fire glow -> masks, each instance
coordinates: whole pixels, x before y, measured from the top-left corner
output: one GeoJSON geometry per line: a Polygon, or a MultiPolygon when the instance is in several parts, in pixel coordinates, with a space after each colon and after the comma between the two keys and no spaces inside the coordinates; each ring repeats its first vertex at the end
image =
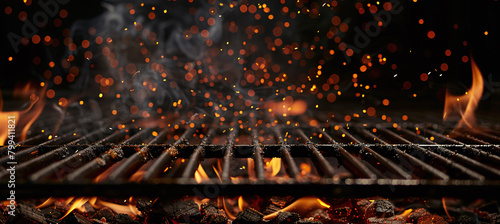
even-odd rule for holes
{"type": "Polygon", "coordinates": [[[444,111],[443,116],[443,120],[448,120],[455,116],[459,116],[461,121],[457,124],[457,128],[461,128],[465,126],[469,128],[474,128],[476,125],[476,119],[474,113],[477,107],[482,96],[483,91],[484,87],[484,83],[482,75],[473,58],[471,56],[472,78],[472,86],[464,95],[460,96],[455,96],[451,94],[447,91],[445,101],[444,111]]]}
{"type": "Polygon", "coordinates": [[[110,209],[117,213],[121,213],[126,214],[132,217],[135,217],[142,214],[136,207],[134,198],[130,197],[128,201],[127,200],[125,205],[114,203],[103,200],[96,197],[77,197],[70,197],[66,199],[55,199],[51,197],[44,202],[38,206],[35,207],[39,209],[48,207],[53,205],[57,207],[69,207],[64,215],[58,220],[63,220],[67,216],[76,209],[77,210],[83,213],[88,212],[84,205],[88,203],[95,209],[99,209],[105,207],[110,209]]]}
{"type": "MultiPolygon", "coordinates": [[[[13,95],[14,98],[25,99],[29,99],[29,105],[26,109],[18,111],[3,111],[3,97],[0,91],[0,122],[3,124],[7,124],[8,118],[10,116],[16,117],[16,129],[21,128],[19,141],[25,140],[29,130],[31,126],[41,114],[45,104],[44,93],[45,95],[45,87],[39,90],[37,90],[33,84],[29,83],[21,87],[14,88],[13,95]]],[[[7,130],[7,126],[2,126],[0,134],[0,145],[4,145],[7,138],[8,131],[7,130]]]]}
{"type": "Polygon", "coordinates": [[[307,212],[315,209],[324,208],[329,208],[330,206],[318,198],[314,197],[304,197],[297,200],[288,206],[284,208],[283,209],[273,213],[265,216],[264,219],[268,220],[271,219],[275,218],[278,213],[280,212],[289,211],[293,211],[298,213],[307,212]]]}

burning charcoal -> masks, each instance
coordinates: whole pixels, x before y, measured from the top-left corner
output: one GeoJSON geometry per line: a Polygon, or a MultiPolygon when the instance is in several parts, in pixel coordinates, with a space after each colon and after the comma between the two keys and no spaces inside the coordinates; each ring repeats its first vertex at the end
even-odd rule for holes
{"type": "Polygon", "coordinates": [[[293,223],[300,220],[300,215],[296,213],[292,212],[279,212],[275,218],[271,221],[274,224],[289,223],[293,223]]]}
{"type": "Polygon", "coordinates": [[[417,224],[446,224],[449,223],[445,221],[443,217],[436,215],[426,215],[428,216],[424,216],[418,219],[417,224]]]}
{"type": "Polygon", "coordinates": [[[54,224],[58,224],[62,222],[63,221],[58,220],[60,219],[54,218],[46,218],[47,223],[54,224]]]}
{"type": "Polygon", "coordinates": [[[222,224],[223,223],[227,223],[227,219],[226,215],[224,211],[218,209],[216,205],[212,203],[206,203],[201,205],[201,209],[202,223],[218,223],[222,224]]]}
{"type": "Polygon", "coordinates": [[[91,219],[92,223],[95,224],[106,224],[106,222],[99,220],[95,219],[91,219]]]}
{"type": "Polygon", "coordinates": [[[364,199],[360,199],[362,200],[357,200],[355,204],[355,208],[356,214],[354,214],[354,220],[356,222],[363,222],[363,220],[367,220],[368,218],[376,216],[375,213],[375,211],[372,206],[374,202],[369,201],[371,200],[364,199]]]}
{"type": "Polygon", "coordinates": [[[117,214],[114,218],[114,223],[119,224],[139,224],[139,222],[138,222],[133,219],[128,215],[127,214],[119,213],[121,214],[117,214]]]}
{"type": "Polygon", "coordinates": [[[200,212],[198,204],[197,204],[192,200],[188,200],[184,201],[177,201],[169,204],[164,207],[164,209],[169,217],[173,218],[177,220],[189,222],[195,222],[196,220],[200,220],[200,212]]]}
{"type": "Polygon", "coordinates": [[[50,218],[57,219],[63,216],[63,213],[59,210],[58,210],[53,207],[49,207],[41,209],[42,212],[46,218],[50,218]]]}
{"type": "Polygon", "coordinates": [[[290,197],[282,197],[274,196],[270,198],[269,201],[270,204],[265,208],[264,213],[266,215],[280,211],[283,208],[294,198],[290,197]]]}
{"type": "Polygon", "coordinates": [[[108,220],[108,221],[113,219],[115,215],[113,211],[110,209],[106,207],[105,207],[97,211],[93,216],[92,214],[91,218],[99,220],[103,219],[108,220]]]}
{"type": "Polygon", "coordinates": [[[144,222],[147,223],[159,223],[163,224],[166,223],[168,224],[167,215],[164,209],[148,200],[140,199],[139,199],[136,206],[138,210],[144,214],[146,218],[145,218],[144,222]]]}
{"type": "Polygon", "coordinates": [[[280,208],[284,208],[287,204],[288,203],[292,200],[292,197],[281,197],[273,196],[272,198],[271,196],[270,202],[271,204],[276,206],[280,208]]]}
{"type": "Polygon", "coordinates": [[[362,219],[366,220],[371,217],[377,217],[381,218],[393,216],[394,214],[394,207],[390,201],[379,199],[373,200],[361,199],[356,202],[356,205],[358,212],[357,216],[362,219]]]}
{"type": "Polygon", "coordinates": [[[394,217],[384,218],[370,217],[372,218],[368,218],[367,223],[370,224],[404,224],[406,223],[404,219],[400,217],[394,217]]]}
{"type": "Polygon", "coordinates": [[[93,221],[89,220],[83,216],[77,213],[76,213],[73,212],[68,215],[62,220],[61,224],[93,224],[93,221]]]}
{"type": "Polygon", "coordinates": [[[294,223],[297,224],[322,224],[322,222],[318,221],[310,220],[306,219],[308,220],[300,220],[294,223]]]}
{"type": "Polygon", "coordinates": [[[375,202],[374,207],[375,205],[375,212],[376,212],[378,217],[389,217],[394,215],[394,208],[393,204],[390,201],[386,200],[382,200],[378,199],[373,202],[375,202]]]}
{"type": "Polygon", "coordinates": [[[32,222],[39,223],[47,223],[46,219],[40,209],[32,208],[31,207],[23,204],[18,204],[17,208],[16,206],[15,216],[10,216],[8,220],[7,219],[7,223],[34,223],[32,222]]]}
{"type": "Polygon", "coordinates": [[[327,222],[331,221],[331,220],[330,216],[326,210],[322,209],[317,209],[309,213],[306,217],[310,217],[316,220],[323,222],[327,222]]]}
{"type": "Polygon", "coordinates": [[[281,210],[282,209],[273,204],[271,204],[265,208],[264,213],[265,214],[267,215],[270,214],[277,212],[281,210]]]}
{"type": "Polygon", "coordinates": [[[86,202],[83,206],[84,210],[85,208],[85,213],[89,214],[93,214],[95,213],[95,209],[94,208],[90,203],[86,202]]]}
{"type": "Polygon", "coordinates": [[[241,212],[239,212],[236,218],[233,222],[233,224],[240,224],[257,223],[261,222],[264,216],[263,214],[254,209],[250,207],[241,212]]]}
{"type": "Polygon", "coordinates": [[[137,204],[136,206],[138,210],[144,213],[149,213],[152,208],[154,207],[152,203],[148,200],[140,199],[137,200],[137,204]]]}
{"type": "Polygon", "coordinates": [[[469,215],[459,215],[461,216],[457,219],[457,223],[464,224],[474,224],[478,223],[478,222],[476,218],[469,215]]]}
{"type": "Polygon", "coordinates": [[[349,223],[351,219],[352,208],[352,204],[351,200],[347,199],[348,200],[340,200],[340,202],[336,201],[338,200],[333,201],[329,210],[330,217],[334,223],[349,223]]]}
{"type": "Polygon", "coordinates": [[[430,215],[430,213],[424,208],[418,208],[409,215],[407,219],[408,222],[414,223],[416,224],[419,218],[430,215]]]}
{"type": "Polygon", "coordinates": [[[492,223],[490,224],[496,223],[500,223],[500,214],[496,213],[489,213],[487,214],[479,217],[481,218],[482,223],[492,223]]]}
{"type": "Polygon", "coordinates": [[[168,220],[164,211],[162,210],[164,212],[156,212],[158,211],[149,214],[144,220],[144,223],[161,224],[169,224],[169,220],[168,220]]]}

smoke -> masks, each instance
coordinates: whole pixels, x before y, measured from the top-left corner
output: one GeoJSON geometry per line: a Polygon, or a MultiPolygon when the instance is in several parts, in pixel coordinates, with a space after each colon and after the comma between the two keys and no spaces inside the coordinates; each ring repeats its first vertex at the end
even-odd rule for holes
{"type": "MultiPolygon", "coordinates": [[[[125,114],[138,114],[145,117],[156,114],[194,107],[211,114],[216,110],[226,106],[235,99],[236,88],[242,66],[232,57],[225,57],[218,54],[224,34],[223,28],[224,18],[235,10],[229,7],[214,8],[212,4],[202,1],[194,3],[160,2],[151,0],[139,3],[130,1],[107,1],[102,3],[105,12],[94,18],[75,22],[71,28],[70,42],[76,43],[89,39],[90,47],[73,50],[69,48],[64,58],[74,55],[73,65],[80,67],[81,78],[73,85],[83,89],[94,81],[94,77],[103,77],[107,83],[111,77],[113,85],[98,87],[101,93],[112,100],[110,109],[125,114]],[[92,51],[92,59],[85,57],[87,51],[92,51]]],[[[234,35],[225,38],[237,42],[234,35]]]]}
{"type": "MultiPolygon", "coordinates": [[[[111,101],[109,110],[123,120],[129,116],[158,117],[168,113],[187,109],[216,117],[223,116],[226,112],[255,110],[266,107],[268,101],[283,101],[287,95],[287,103],[291,104],[291,95],[303,95],[296,89],[304,83],[303,79],[317,72],[318,62],[327,50],[315,52],[308,44],[310,35],[299,35],[303,32],[310,32],[313,28],[305,22],[312,20],[290,19],[288,13],[284,13],[283,9],[295,10],[295,3],[250,3],[243,1],[186,1],[178,2],[149,0],[140,2],[109,0],[102,3],[103,13],[91,19],[77,21],[72,26],[69,41],[77,44],[76,50],[69,47],[64,58],[75,57],[71,64],[81,67],[79,81],[74,84],[79,88],[84,89],[97,83],[99,96],[111,101]],[[78,44],[85,40],[89,40],[89,47],[83,47],[78,44]]],[[[330,22],[330,17],[315,19],[327,27],[330,22]]],[[[332,11],[328,8],[323,9],[316,3],[312,8],[327,12],[332,11]]],[[[303,89],[310,90],[313,85],[308,83],[303,89]]]]}

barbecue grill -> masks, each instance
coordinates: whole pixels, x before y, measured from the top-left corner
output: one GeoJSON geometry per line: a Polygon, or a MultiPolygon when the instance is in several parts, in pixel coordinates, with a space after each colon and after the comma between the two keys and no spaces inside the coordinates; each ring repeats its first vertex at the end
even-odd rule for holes
{"type": "MultiPolygon", "coordinates": [[[[150,128],[138,128],[128,125],[96,122],[89,118],[62,126],[57,134],[48,140],[49,133],[35,134],[19,144],[15,150],[18,163],[16,170],[19,196],[28,198],[52,196],[93,195],[120,196],[134,195],[174,197],[180,195],[284,195],[318,195],[338,197],[375,195],[396,197],[419,196],[496,197],[495,191],[500,185],[500,156],[499,139],[494,124],[482,130],[459,129],[447,134],[454,127],[445,123],[438,124],[421,122],[416,115],[414,120],[385,122],[368,116],[362,117],[353,122],[342,122],[336,119],[318,118],[303,116],[285,117],[257,111],[217,122],[202,116],[183,118],[173,114],[169,118],[176,121],[164,129],[150,128]],[[278,165],[281,169],[276,177],[266,174],[270,158],[281,158],[278,165]],[[200,166],[207,173],[205,179],[197,180],[195,175],[200,166]],[[307,164],[305,172],[301,164],[307,164]]],[[[9,180],[7,146],[1,149],[4,168],[0,175],[3,181],[9,180]]],[[[42,119],[39,128],[45,125],[42,119]]]]}
{"type": "Polygon", "coordinates": [[[77,223],[161,223],[178,222],[257,223],[261,222],[284,223],[409,223],[485,221],[493,223],[500,220],[499,200],[500,176],[500,124],[494,109],[498,107],[500,85],[495,64],[498,60],[495,2],[460,3],[388,0],[378,1],[320,1],[308,0],[286,1],[113,1],[25,1],[12,2],[2,8],[4,43],[2,74],[17,74],[2,77],[0,98],[0,137],[0,185],[9,197],[0,203],[0,222],[77,223]]]}

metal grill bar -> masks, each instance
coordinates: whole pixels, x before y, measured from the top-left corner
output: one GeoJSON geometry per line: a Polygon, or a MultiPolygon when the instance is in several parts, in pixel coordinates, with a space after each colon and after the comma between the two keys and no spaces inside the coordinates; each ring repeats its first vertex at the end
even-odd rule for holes
{"type": "Polygon", "coordinates": [[[204,157],[205,149],[204,147],[211,142],[214,136],[216,130],[216,128],[217,130],[215,122],[210,128],[203,140],[190,156],[188,163],[184,171],[180,177],[188,179],[193,177],[195,172],[203,157],[204,157]]]}
{"type": "MultiPolygon", "coordinates": [[[[189,139],[190,135],[191,137],[196,129],[196,128],[191,128],[191,127],[185,131],[178,140],[175,141],[173,145],[166,150],[157,158],[146,172],[141,180],[145,181],[149,181],[150,180],[162,172],[166,167],[170,165],[172,159],[172,155],[177,153],[177,151],[176,147],[189,139]]],[[[195,124],[195,127],[199,125],[195,124]]]]}
{"type": "Polygon", "coordinates": [[[258,139],[258,135],[256,125],[257,127],[256,119],[255,117],[251,117],[250,121],[251,127],[251,131],[252,143],[254,150],[253,157],[255,165],[257,180],[261,182],[265,180],[264,167],[262,155],[263,151],[261,147],[258,139]]]}
{"type": "Polygon", "coordinates": [[[469,146],[466,146],[466,144],[457,140],[451,138],[447,136],[428,129],[424,129],[424,132],[428,133],[432,135],[448,141],[454,144],[460,145],[464,145],[464,146],[466,150],[463,150],[464,153],[468,153],[473,155],[475,157],[483,158],[490,161],[495,163],[500,164],[500,158],[499,156],[488,153],[485,152],[469,146]]]}
{"type": "Polygon", "coordinates": [[[224,160],[223,166],[222,169],[222,173],[221,177],[222,181],[228,181],[230,180],[231,172],[230,174],[231,168],[231,161],[233,157],[233,148],[235,144],[236,138],[238,134],[239,129],[237,127],[237,120],[236,118],[232,120],[235,125],[231,128],[229,136],[227,141],[227,145],[225,149],[224,160]]]}
{"type": "MultiPolygon", "coordinates": [[[[101,156],[94,159],[67,175],[66,180],[69,182],[71,182],[83,179],[87,176],[93,173],[97,174],[103,171],[108,168],[113,164],[113,160],[120,160],[123,156],[122,148],[121,147],[117,148],[110,149],[101,156]]],[[[121,145],[122,146],[126,145],[130,143],[144,135],[146,133],[148,133],[152,130],[148,128],[142,130],[128,139],[122,142],[121,145]]]]}
{"type": "MultiPolygon", "coordinates": [[[[354,121],[347,126],[340,122],[314,126],[307,120],[292,125],[298,117],[289,117],[285,120],[272,114],[258,112],[255,116],[241,115],[222,122],[218,118],[210,125],[205,126],[202,119],[192,123],[178,120],[178,124],[162,130],[155,128],[140,129],[131,127],[114,131],[102,123],[97,130],[87,133],[88,129],[96,128],[95,122],[77,126],[69,125],[61,129],[62,136],[48,140],[37,139],[28,141],[17,149],[18,163],[16,170],[20,192],[26,186],[46,186],[49,193],[54,189],[63,189],[74,186],[73,194],[89,189],[113,189],[120,191],[124,185],[132,189],[146,186],[150,189],[168,187],[190,195],[193,188],[201,190],[205,187],[223,183],[225,187],[218,187],[222,194],[243,194],[251,192],[258,194],[273,188],[280,194],[295,194],[297,190],[309,188],[315,192],[321,189],[321,193],[338,195],[358,189],[371,192],[372,190],[392,192],[389,187],[400,187],[411,196],[416,189],[425,192],[430,189],[445,192],[447,187],[470,192],[466,189],[489,189],[500,186],[499,155],[499,145],[491,145],[488,141],[497,142],[493,134],[495,130],[479,133],[469,130],[457,130],[453,132],[458,138],[442,134],[450,131],[440,126],[426,123],[395,125],[388,123],[379,124],[375,118],[369,118],[363,125],[354,121]],[[212,173],[207,172],[209,179],[194,181],[197,168],[215,160],[202,161],[207,158],[215,158],[222,162],[220,169],[220,180],[212,173]],[[253,158],[256,180],[233,171],[240,158],[253,158]],[[264,165],[264,158],[280,157],[284,168],[276,177],[268,176],[271,166],[264,165]],[[302,165],[309,165],[313,169],[306,175],[302,165]],[[224,141],[225,145],[213,145],[213,140],[224,141]],[[410,130],[419,126],[420,134],[410,130]],[[180,136],[175,142],[170,136],[180,136]],[[187,140],[201,143],[192,145],[187,140]],[[245,153],[249,148],[253,153],[245,153]],[[425,138],[431,135],[436,139],[425,138]],[[468,142],[479,143],[474,145],[468,142]]],[[[0,171],[0,180],[4,181],[10,176],[4,163],[0,171]]]]}
{"type": "MultiPolygon", "coordinates": [[[[35,146],[16,152],[16,158],[18,163],[26,161],[35,156],[41,151],[43,151],[44,147],[45,146],[54,145],[58,145],[62,143],[72,141],[76,138],[79,137],[71,133],[67,133],[59,137],[55,137],[51,139],[36,146],[35,146]]],[[[0,159],[0,164],[3,164],[10,160],[9,156],[5,156],[1,158],[0,159]]],[[[77,130],[78,134],[81,130],[77,130]]]]}
{"type": "MultiPolygon", "coordinates": [[[[16,143],[19,145],[29,146],[30,145],[40,146],[40,144],[42,144],[47,143],[48,145],[47,141],[43,142],[44,138],[45,140],[49,139],[49,136],[57,133],[51,133],[50,131],[46,131],[42,133],[26,139],[26,140],[16,143]]],[[[71,131],[73,131],[79,127],[79,124],[71,124],[62,128],[59,132],[60,133],[71,131]]],[[[8,151],[8,147],[4,147],[0,148],[0,156],[6,156],[8,151]]],[[[56,142],[62,140],[59,138],[53,138],[51,144],[60,144],[60,142],[56,142]]]]}
{"type": "Polygon", "coordinates": [[[485,132],[473,129],[469,129],[465,130],[466,129],[460,129],[459,131],[467,133],[471,133],[475,135],[481,136],[483,138],[487,139],[488,141],[495,142],[500,142],[500,137],[493,135],[490,134],[485,132]]]}
{"type": "MultiPolygon", "coordinates": [[[[362,149],[368,152],[378,161],[392,171],[396,173],[402,177],[406,179],[411,179],[411,175],[406,172],[399,167],[391,161],[390,160],[385,158],[373,150],[368,147],[363,146],[362,149]]],[[[345,135],[346,137],[352,141],[357,144],[363,144],[362,142],[357,139],[343,128],[342,126],[339,126],[339,131],[345,135]]]]}
{"type": "MultiPolygon", "coordinates": [[[[76,146],[97,140],[99,139],[99,136],[103,135],[107,128],[103,127],[98,129],[80,138],[69,143],[65,146],[57,147],[56,149],[25,162],[20,164],[16,167],[16,171],[19,176],[25,176],[34,172],[42,167],[45,167],[47,163],[50,163],[64,158],[68,153],[68,147],[76,146]]],[[[0,179],[4,178],[9,174],[6,172],[2,172],[0,175],[0,179]]]]}
{"type": "Polygon", "coordinates": [[[326,138],[327,138],[329,142],[333,144],[338,146],[337,148],[340,152],[343,157],[351,164],[352,164],[357,171],[364,177],[373,179],[377,178],[376,174],[374,173],[351,154],[348,152],[341,146],[327,133],[323,130],[319,128],[316,129],[326,138]]]}
{"type": "Polygon", "coordinates": [[[128,170],[136,170],[140,165],[146,163],[149,152],[149,149],[150,145],[158,144],[160,139],[164,138],[167,134],[167,130],[163,130],[153,139],[147,144],[141,148],[138,152],[135,153],[131,156],[123,161],[123,163],[118,167],[108,176],[108,182],[122,181],[123,177],[130,171],[128,170]]]}
{"type": "Polygon", "coordinates": [[[367,130],[362,128],[357,129],[361,134],[378,142],[384,145],[390,147],[390,149],[393,150],[399,155],[406,159],[413,164],[414,164],[421,168],[421,169],[426,171],[430,173],[434,176],[444,180],[449,180],[450,178],[448,175],[429,165],[409,154],[401,150],[397,147],[392,147],[386,142],[379,138],[375,135],[367,130]]]}
{"type": "Polygon", "coordinates": [[[126,133],[123,128],[121,131],[115,132],[107,137],[90,146],[86,148],[80,152],[74,154],[62,160],[58,161],[35,173],[31,175],[30,180],[34,182],[40,181],[42,179],[54,174],[58,176],[64,175],[72,171],[74,167],[79,167],[87,162],[96,154],[96,150],[103,145],[107,143],[111,143],[123,137],[126,133]]]}
{"type": "MultiPolygon", "coordinates": [[[[495,175],[500,175],[500,171],[485,165],[475,160],[473,160],[463,155],[456,152],[440,146],[436,147],[441,153],[450,157],[458,161],[462,162],[471,166],[477,169],[479,169],[495,175]]],[[[401,129],[402,132],[411,136],[412,135],[421,140],[427,143],[432,144],[436,144],[436,143],[422,136],[412,132],[406,129],[401,129]]]]}
{"type": "Polygon", "coordinates": [[[492,146],[489,149],[494,152],[498,154],[500,154],[500,147],[497,146],[483,140],[482,140],[470,135],[471,134],[466,134],[455,131],[454,131],[451,133],[459,136],[461,136],[460,137],[468,139],[468,140],[478,144],[485,145],[487,145],[492,146]]]}
{"type": "Polygon", "coordinates": [[[312,159],[317,162],[318,165],[320,169],[323,173],[324,177],[333,177],[334,175],[334,168],[330,165],[326,159],[319,151],[309,139],[303,131],[302,129],[297,129],[297,132],[301,138],[308,147],[312,155],[312,159]]]}
{"type": "Polygon", "coordinates": [[[454,162],[444,157],[429,150],[427,150],[419,146],[414,144],[408,140],[391,131],[386,128],[380,127],[379,125],[378,129],[392,137],[410,145],[413,149],[415,149],[419,151],[424,155],[429,155],[436,160],[443,164],[470,176],[472,178],[479,180],[485,180],[484,176],[461,165],[454,162]]]}
{"type": "Polygon", "coordinates": [[[300,178],[300,172],[297,166],[293,160],[293,158],[290,153],[290,147],[284,140],[282,136],[282,132],[280,127],[277,124],[276,126],[272,128],[275,136],[277,139],[280,146],[280,151],[281,157],[284,161],[285,168],[287,169],[289,176],[296,179],[300,178]]]}

